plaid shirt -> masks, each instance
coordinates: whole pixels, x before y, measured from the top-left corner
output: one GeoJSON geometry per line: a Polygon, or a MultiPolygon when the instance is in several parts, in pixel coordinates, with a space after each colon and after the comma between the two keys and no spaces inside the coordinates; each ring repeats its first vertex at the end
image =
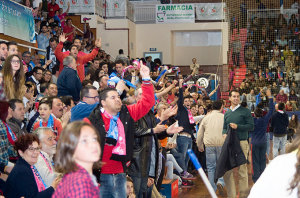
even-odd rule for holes
{"type": "Polygon", "coordinates": [[[99,198],[100,191],[99,190],[98,184],[96,183],[96,179],[95,177],[90,175],[86,170],[78,165],[78,169],[74,172],[69,173],[65,175],[64,176],[58,186],[55,192],[52,197],[53,198],[68,197],[80,197],[95,198],[99,198]]]}
{"type": "Polygon", "coordinates": [[[5,125],[1,119],[0,121],[0,165],[2,166],[6,166],[8,163],[9,157],[15,157],[17,156],[15,151],[14,151],[13,147],[9,141],[7,137],[7,133],[5,125]]]}

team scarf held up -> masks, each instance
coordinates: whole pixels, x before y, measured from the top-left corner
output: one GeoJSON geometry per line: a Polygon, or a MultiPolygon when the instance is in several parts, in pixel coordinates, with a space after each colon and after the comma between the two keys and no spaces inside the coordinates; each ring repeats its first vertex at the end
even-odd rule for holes
{"type": "Polygon", "coordinates": [[[104,115],[105,116],[110,119],[110,124],[108,132],[107,130],[107,135],[106,142],[110,144],[114,145],[114,149],[113,147],[112,153],[117,155],[121,155],[125,156],[126,154],[126,142],[125,135],[124,126],[119,117],[120,112],[117,115],[113,116],[111,115],[102,108],[101,107],[101,111],[104,115]]]}

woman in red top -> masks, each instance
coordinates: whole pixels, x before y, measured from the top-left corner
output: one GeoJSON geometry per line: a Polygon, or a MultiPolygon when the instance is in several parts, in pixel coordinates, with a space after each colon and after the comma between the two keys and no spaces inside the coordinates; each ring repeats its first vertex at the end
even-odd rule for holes
{"type": "Polygon", "coordinates": [[[56,139],[57,141],[62,130],[62,125],[60,121],[54,118],[55,117],[51,115],[52,104],[45,98],[40,101],[39,106],[40,120],[34,124],[34,125],[33,129],[35,130],[40,127],[46,127],[51,128],[56,135],[57,137],[56,139]]]}
{"type": "Polygon", "coordinates": [[[55,167],[58,172],[64,175],[54,194],[52,198],[68,197],[77,198],[99,198],[99,187],[96,178],[93,174],[92,171],[94,163],[99,162],[101,153],[100,144],[100,139],[94,127],[87,123],[82,121],[76,121],[66,126],[61,134],[60,140],[58,142],[57,151],[55,161],[55,167]]]}

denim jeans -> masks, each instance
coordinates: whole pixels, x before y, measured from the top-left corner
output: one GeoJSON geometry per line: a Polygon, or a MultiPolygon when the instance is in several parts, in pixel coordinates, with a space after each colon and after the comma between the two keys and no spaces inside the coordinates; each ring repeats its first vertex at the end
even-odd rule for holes
{"type": "Polygon", "coordinates": [[[251,111],[254,111],[255,107],[255,102],[247,102],[248,109],[251,111]]]}
{"type": "Polygon", "coordinates": [[[192,138],[187,137],[183,136],[177,136],[177,148],[178,154],[179,152],[182,156],[182,158],[184,161],[183,168],[182,166],[183,171],[187,171],[189,159],[189,155],[187,154],[187,150],[192,148],[192,138]]]}
{"type": "Polygon", "coordinates": [[[240,60],[240,53],[236,53],[232,52],[232,61],[234,66],[239,66],[240,60]]]}
{"type": "MultiPolygon", "coordinates": [[[[212,186],[215,191],[217,190],[217,187],[215,183],[214,182],[214,177],[216,168],[216,164],[221,152],[222,147],[221,146],[215,147],[211,147],[207,146],[206,149],[205,154],[206,152],[206,162],[207,168],[208,178],[212,186]]],[[[219,183],[223,186],[225,186],[223,177],[218,179],[217,183],[219,183]]]]}
{"type": "Polygon", "coordinates": [[[266,141],[267,139],[266,146],[266,152],[268,157],[269,157],[270,151],[270,132],[267,132],[266,135],[266,141]]]}
{"type": "Polygon", "coordinates": [[[285,152],[285,147],[287,139],[287,135],[286,135],[282,137],[277,137],[273,136],[273,160],[277,155],[278,157],[278,151],[280,148],[280,154],[284,154],[285,152]]]}
{"type": "Polygon", "coordinates": [[[147,185],[148,177],[139,177],[131,176],[131,177],[133,181],[135,194],[136,196],[136,198],[142,198],[146,196],[147,192],[147,187],[148,189],[147,185]]]}
{"type": "Polygon", "coordinates": [[[107,198],[126,198],[126,174],[124,173],[121,173],[117,174],[101,174],[100,177],[100,197],[107,198]]]}

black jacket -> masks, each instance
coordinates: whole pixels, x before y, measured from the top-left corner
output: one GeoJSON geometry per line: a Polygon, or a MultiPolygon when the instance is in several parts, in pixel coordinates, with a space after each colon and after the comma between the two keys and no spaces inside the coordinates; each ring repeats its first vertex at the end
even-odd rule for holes
{"type": "Polygon", "coordinates": [[[287,128],[289,124],[289,120],[288,116],[285,112],[283,113],[281,113],[277,112],[273,114],[271,122],[271,126],[273,130],[274,136],[283,136],[287,134],[287,128]]]}
{"type": "Polygon", "coordinates": [[[190,134],[192,137],[192,138],[194,137],[193,134],[195,131],[195,124],[190,124],[188,113],[188,110],[183,106],[184,100],[183,94],[183,90],[181,87],[179,90],[179,97],[177,103],[178,107],[177,118],[179,127],[180,126],[184,128],[182,132],[186,132],[190,134]]]}
{"type": "MultiPolygon", "coordinates": [[[[59,67],[60,63],[58,59],[57,59],[55,55],[56,62],[57,63],[53,65],[53,63],[51,63],[51,69],[50,68],[50,66],[46,67],[48,68],[46,69],[52,70],[51,71],[54,76],[58,70],[59,72],[59,67]]],[[[46,60],[50,60],[50,47],[49,45],[46,49],[46,60]]],[[[54,54],[55,49],[53,52],[54,54]]]]}
{"type": "MultiPolygon", "coordinates": [[[[114,154],[112,154],[111,159],[117,161],[121,161],[123,166],[124,172],[127,168],[125,163],[129,161],[132,159],[133,151],[133,145],[135,130],[135,124],[133,119],[130,115],[126,105],[122,105],[122,106],[119,117],[124,126],[124,128],[126,139],[126,156],[122,156],[114,154]]],[[[98,105],[91,113],[89,117],[88,118],[93,125],[97,130],[99,134],[100,138],[101,150],[103,151],[106,139],[107,131],[106,133],[104,122],[102,118],[100,109],[100,105],[98,105]]],[[[101,153],[101,157],[100,159],[102,160],[103,153],[102,151],[101,153]]]]}
{"type": "Polygon", "coordinates": [[[7,123],[15,134],[18,136],[22,135],[23,134],[27,133],[26,129],[26,125],[25,124],[18,120],[13,117],[9,119],[7,123]],[[23,126],[21,125],[23,124],[23,126]]]}
{"type": "Polygon", "coordinates": [[[222,177],[226,172],[230,170],[243,164],[247,163],[245,156],[241,148],[239,139],[236,132],[230,127],[228,127],[227,136],[224,143],[222,147],[221,153],[217,162],[215,174],[214,178],[215,182],[217,182],[218,178],[222,177]]]}
{"type": "Polygon", "coordinates": [[[9,175],[7,180],[6,183],[6,187],[4,191],[4,196],[8,198],[26,197],[27,198],[51,198],[51,197],[54,192],[54,188],[50,186],[46,190],[39,192],[38,193],[38,188],[35,180],[33,172],[30,166],[24,159],[20,158],[19,159],[9,175]]]}
{"type": "Polygon", "coordinates": [[[168,136],[166,132],[165,131],[161,133],[157,134],[153,133],[152,127],[153,129],[156,125],[156,122],[155,117],[152,111],[150,110],[148,114],[136,122],[136,130],[134,138],[134,142],[133,157],[131,161],[131,163],[128,170],[128,174],[131,176],[140,177],[147,177],[149,176],[149,172],[151,160],[152,143],[153,143],[152,139],[154,136],[154,140],[156,149],[155,176],[157,176],[158,168],[158,162],[159,152],[158,139],[162,139],[168,136]],[[147,122],[152,122],[150,123],[147,122]],[[148,125],[150,124],[151,126],[148,125]]]}

